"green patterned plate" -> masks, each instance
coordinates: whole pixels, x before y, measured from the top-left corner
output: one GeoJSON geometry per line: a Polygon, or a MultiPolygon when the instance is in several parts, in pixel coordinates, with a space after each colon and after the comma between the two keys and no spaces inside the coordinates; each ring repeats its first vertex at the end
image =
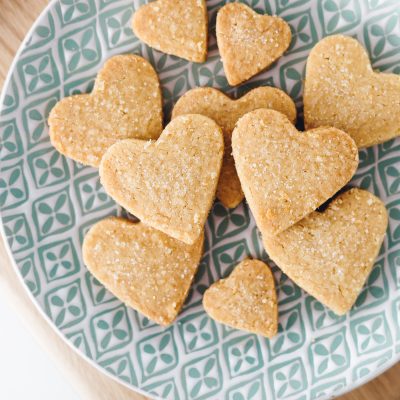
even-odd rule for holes
{"type": "Polygon", "coordinates": [[[274,271],[279,293],[279,334],[271,340],[224,327],[209,319],[201,307],[201,294],[215,280],[228,274],[237,262],[247,256],[266,259],[253,219],[244,203],[234,210],[228,210],[216,202],[207,224],[205,253],[189,297],[176,323],[167,329],[160,328],[141,315],[123,305],[89,274],[82,262],[81,245],[86,231],[93,223],[106,216],[124,213],[104,192],[95,169],[82,166],[62,156],[50,146],[46,119],[55,102],[65,96],[91,90],[94,77],[104,61],[112,55],[127,52],[140,53],[153,64],[160,76],[167,116],[174,101],[191,87],[209,85],[239,96],[258,85],[271,85],[282,88],[294,98],[301,111],[302,80],[307,53],[322,36],[340,32],[357,37],[368,50],[375,68],[400,73],[400,6],[397,0],[246,0],[255,10],[281,15],[293,28],[293,39],[289,50],[273,68],[235,89],[229,88],[220,62],[213,32],[217,10],[226,1],[208,0],[211,34],[209,58],[205,64],[195,64],[151,50],[134,37],[130,28],[132,13],[145,1],[141,0],[54,0],[41,15],[18,52],[3,92],[0,121],[0,205],[4,231],[15,266],[37,305],[59,333],[87,359],[123,383],[154,398],[252,400],[275,399],[325,399],[356,387],[386,369],[400,359],[400,139],[361,151],[359,168],[352,184],[375,193],[386,203],[390,217],[390,224],[384,244],[375,266],[353,309],[345,317],[338,317],[300,289],[275,267],[274,271]]]}

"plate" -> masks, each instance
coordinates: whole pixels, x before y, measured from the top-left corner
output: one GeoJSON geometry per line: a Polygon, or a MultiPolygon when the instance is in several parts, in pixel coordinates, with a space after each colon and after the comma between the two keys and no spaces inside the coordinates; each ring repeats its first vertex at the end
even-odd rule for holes
{"type": "Polygon", "coordinates": [[[89,227],[105,216],[125,214],[104,192],[95,169],[83,166],[61,156],[50,144],[46,119],[51,108],[62,97],[91,90],[96,73],[109,56],[127,52],[141,54],[153,64],[161,78],[166,116],[170,112],[172,104],[186,91],[196,86],[213,86],[238,97],[254,87],[265,85],[280,87],[294,99],[301,114],[302,81],[307,55],[314,44],[327,34],[342,33],[356,37],[364,44],[376,69],[400,73],[400,10],[397,0],[308,0],[245,1],[256,10],[282,16],[293,27],[293,39],[289,50],[271,69],[235,89],[228,86],[219,57],[214,35],[216,11],[226,2],[214,0],[208,1],[211,33],[208,62],[196,65],[150,49],[134,37],[130,28],[132,13],[145,1],[131,0],[58,0],[51,2],[34,25],[20,49],[13,64],[2,95],[0,125],[0,205],[4,232],[16,268],[35,303],[57,331],[85,357],[119,381],[151,397],[167,399],[323,399],[356,388],[400,359],[400,139],[394,140],[360,151],[360,166],[351,184],[373,192],[385,202],[391,218],[385,241],[375,266],[353,309],[346,316],[338,317],[300,289],[274,266],[274,272],[279,294],[279,334],[271,340],[225,327],[208,318],[201,305],[202,292],[213,282],[229,273],[237,262],[247,256],[268,260],[246,203],[231,211],[216,202],[207,223],[205,252],[188,299],[176,323],[167,328],[161,328],[122,304],[89,274],[82,261],[81,248],[82,240],[89,227]]]}

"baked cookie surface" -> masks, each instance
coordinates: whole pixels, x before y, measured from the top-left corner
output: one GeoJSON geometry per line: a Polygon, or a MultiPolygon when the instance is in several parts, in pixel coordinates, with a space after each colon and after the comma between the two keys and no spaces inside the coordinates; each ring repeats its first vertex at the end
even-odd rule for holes
{"type": "Polygon", "coordinates": [[[289,46],[291,41],[291,31],[289,25],[282,19],[275,16],[261,15],[254,11],[249,7],[241,3],[228,3],[220,9],[217,15],[216,31],[218,46],[227,80],[231,86],[237,85],[247,80],[267,68],[283,54],[289,46]]]}
{"type": "Polygon", "coordinates": [[[386,209],[382,201],[367,191],[356,189],[352,189],[335,198],[323,212],[314,212],[296,224],[276,236],[263,236],[264,246],[268,254],[276,263],[292,280],[317,299],[330,308],[337,314],[341,315],[350,310],[363,286],[373,266],[382,244],[388,223],[388,217],[386,209]]]}
{"type": "Polygon", "coordinates": [[[203,305],[207,313],[215,320],[232,327],[269,337],[273,337],[277,333],[278,317],[277,297],[273,275],[269,267],[263,262],[256,260],[244,260],[236,266],[232,273],[226,279],[222,279],[213,284],[204,294],[203,301],[203,305]]]}
{"type": "Polygon", "coordinates": [[[345,131],[352,136],[358,147],[365,147],[384,142],[390,139],[400,135],[400,75],[375,72],[372,67],[367,53],[361,44],[353,38],[341,35],[335,35],[324,38],[311,51],[307,61],[304,91],[304,114],[305,124],[308,129],[323,126],[332,126],[345,131]]]}
{"type": "Polygon", "coordinates": [[[58,102],[52,110],[48,118],[50,139],[53,145],[59,152],[68,157],[83,164],[98,167],[102,156],[109,147],[119,140],[130,138],[147,139],[157,139],[162,131],[162,100],[158,76],[149,62],[140,56],[134,55],[118,55],[110,58],[97,75],[93,91],[89,94],[84,94],[67,97],[58,102]]]}
{"type": "Polygon", "coordinates": [[[358,165],[358,153],[356,145],[349,135],[335,128],[320,128],[300,133],[286,116],[276,111],[263,109],[249,112],[239,120],[232,134],[232,145],[236,168],[246,199],[255,218],[258,227],[263,235],[279,233],[311,213],[350,181],[358,165]]]}
{"type": "Polygon", "coordinates": [[[244,197],[240,182],[236,172],[232,151],[231,138],[233,130],[238,119],[248,112],[260,108],[267,108],[277,110],[284,114],[294,123],[296,118],[296,110],[295,105],[291,98],[285,93],[279,89],[265,86],[253,89],[239,99],[233,100],[222,92],[216,89],[207,87],[195,88],[185,93],[178,101],[175,105],[172,114],[172,118],[186,114],[202,114],[214,120],[221,128],[223,132],[225,145],[224,158],[217,190],[217,198],[221,201],[223,205],[229,208],[235,208],[242,201],[244,197]]]}
{"type": "Polygon", "coordinates": [[[202,254],[204,237],[202,233],[193,245],[185,244],[141,223],[136,223],[120,218],[108,218],[97,223],[91,228],[85,237],[83,245],[83,255],[84,261],[90,272],[117,297],[129,306],[140,312],[150,319],[162,325],[168,325],[175,319],[181,308],[188,292],[202,254]]]}
{"type": "Polygon", "coordinates": [[[165,53],[173,55],[195,62],[205,62],[207,55],[207,44],[208,20],[206,0],[157,0],[142,6],[135,13],[132,22],[132,27],[135,35],[149,46],[165,53]]]}
{"type": "Polygon", "coordinates": [[[188,244],[194,243],[201,233],[214,199],[223,157],[223,138],[221,130],[213,120],[201,115],[185,115],[177,118],[169,123],[157,141],[143,141],[131,139],[118,142],[108,149],[102,160],[100,167],[100,179],[107,193],[118,203],[146,224],[188,244]]]}

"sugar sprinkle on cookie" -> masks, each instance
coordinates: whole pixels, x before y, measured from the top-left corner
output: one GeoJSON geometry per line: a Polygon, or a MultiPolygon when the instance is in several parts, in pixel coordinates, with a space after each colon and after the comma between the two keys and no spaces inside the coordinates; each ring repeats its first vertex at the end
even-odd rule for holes
{"type": "Polygon", "coordinates": [[[135,13],[133,17],[132,26],[135,35],[149,46],[165,53],[177,56],[193,62],[205,62],[207,55],[207,41],[208,23],[207,8],[205,0],[157,0],[142,6],[135,13]]]}
{"type": "Polygon", "coordinates": [[[210,317],[219,322],[234,328],[243,330],[269,337],[273,337],[277,333],[278,319],[277,297],[273,275],[270,268],[263,262],[256,260],[244,260],[236,266],[228,278],[219,280],[204,292],[203,305],[210,317]]]}
{"type": "Polygon", "coordinates": [[[107,193],[122,206],[146,224],[188,244],[194,243],[201,233],[214,199],[222,162],[224,148],[222,132],[218,125],[211,119],[201,115],[185,115],[176,118],[169,123],[157,141],[143,141],[131,139],[118,142],[108,149],[102,160],[100,167],[100,179],[107,193]]]}
{"type": "Polygon", "coordinates": [[[317,299],[330,308],[337,314],[341,315],[350,310],[362,288],[373,266],[382,244],[388,223],[388,217],[386,209],[382,201],[367,191],[358,189],[352,189],[335,198],[323,212],[314,212],[293,226],[276,236],[263,236],[263,242],[267,253],[276,263],[292,280],[317,299]]]}
{"type": "Polygon", "coordinates": [[[400,135],[400,76],[388,73],[380,73],[373,70],[367,52],[357,40],[343,35],[334,35],[322,39],[311,51],[307,61],[304,91],[304,120],[307,128],[315,128],[321,126],[333,126],[343,130],[352,136],[358,147],[365,147],[384,142],[400,135]]]}
{"type": "Polygon", "coordinates": [[[232,145],[236,168],[248,203],[262,234],[276,234],[286,229],[316,209],[350,181],[358,166],[358,150],[352,138],[344,132],[334,128],[320,128],[300,133],[286,116],[274,110],[260,109],[246,114],[238,121],[232,136],[232,145]]]}
{"type": "Polygon", "coordinates": [[[218,46],[220,52],[224,70],[229,84],[233,86],[243,82],[267,68],[283,54],[289,46],[291,41],[291,31],[289,25],[282,19],[275,16],[265,15],[261,15],[254,11],[249,7],[241,3],[228,3],[220,9],[217,15],[216,31],[218,46]]]}
{"type": "Polygon", "coordinates": [[[111,217],[96,223],[89,231],[85,237],[83,245],[83,255],[84,261],[90,272],[108,289],[123,302],[159,324],[168,325],[175,319],[185,300],[202,254],[203,246],[203,234],[200,235],[196,242],[192,245],[185,244],[141,223],[134,223],[124,219],[111,217]]]}
{"type": "Polygon", "coordinates": [[[236,171],[232,154],[231,138],[233,130],[238,119],[248,112],[260,108],[267,108],[279,111],[286,115],[294,124],[296,117],[296,110],[295,105],[291,98],[280,89],[265,86],[251,90],[247,94],[236,100],[232,99],[219,90],[213,88],[207,87],[196,88],[188,91],[181,97],[175,105],[172,114],[172,118],[185,114],[201,114],[213,119],[222,129],[224,136],[225,146],[224,159],[217,190],[217,198],[221,201],[223,205],[229,208],[235,208],[244,198],[243,192],[236,171]]]}
{"type": "Polygon", "coordinates": [[[140,56],[134,55],[118,55],[109,59],[100,71],[96,79],[93,91],[89,94],[83,94],[67,97],[58,102],[52,110],[48,120],[51,143],[59,152],[68,157],[83,164],[98,167],[101,159],[106,150],[113,144],[119,140],[128,138],[149,139],[157,139],[162,131],[162,100],[158,76],[149,62],[140,56]]]}

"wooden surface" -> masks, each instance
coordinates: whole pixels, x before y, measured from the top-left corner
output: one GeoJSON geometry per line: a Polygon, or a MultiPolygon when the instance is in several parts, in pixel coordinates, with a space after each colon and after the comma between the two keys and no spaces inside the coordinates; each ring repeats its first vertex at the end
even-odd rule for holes
{"type": "MultiPolygon", "coordinates": [[[[0,290],[6,294],[15,310],[21,317],[28,328],[44,350],[48,352],[58,367],[80,395],[82,399],[105,400],[144,400],[144,397],[133,392],[104,375],[80,357],[62,340],[43,318],[32,303],[17,277],[6,254],[3,243],[0,237],[0,290]]],[[[15,53],[26,33],[47,2],[46,0],[0,0],[0,88],[2,87],[6,75],[15,53]]],[[[339,398],[343,400],[400,400],[400,362],[387,372],[366,385],[339,398]]]]}

